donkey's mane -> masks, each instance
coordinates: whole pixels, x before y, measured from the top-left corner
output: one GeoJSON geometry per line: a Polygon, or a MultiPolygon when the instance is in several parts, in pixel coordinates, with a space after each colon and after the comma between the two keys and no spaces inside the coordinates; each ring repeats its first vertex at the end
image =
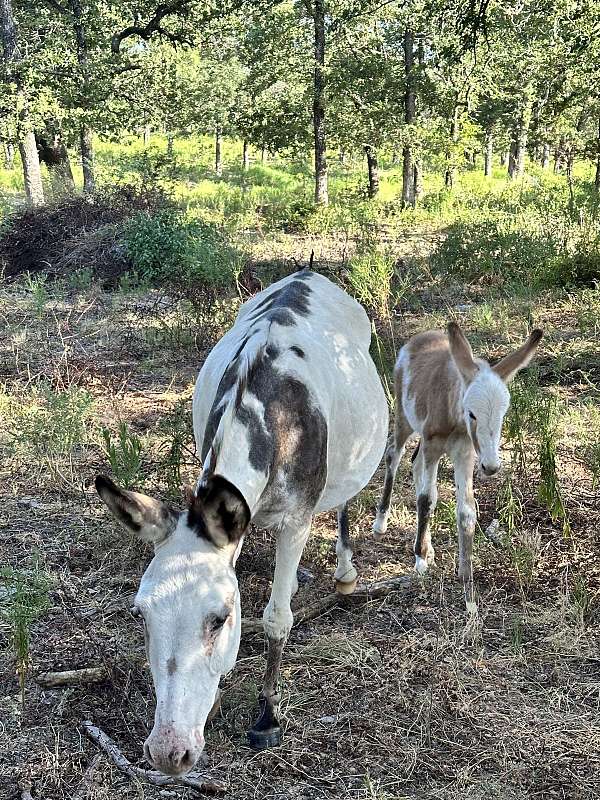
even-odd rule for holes
{"type": "Polygon", "coordinates": [[[222,381],[235,370],[235,378],[231,386],[225,393],[218,404],[224,408],[205,460],[203,475],[203,480],[211,475],[215,467],[218,454],[227,428],[241,406],[244,394],[251,381],[257,366],[261,361],[267,347],[271,324],[267,319],[262,327],[255,327],[242,341],[239,348],[232,358],[223,374],[222,381]]]}

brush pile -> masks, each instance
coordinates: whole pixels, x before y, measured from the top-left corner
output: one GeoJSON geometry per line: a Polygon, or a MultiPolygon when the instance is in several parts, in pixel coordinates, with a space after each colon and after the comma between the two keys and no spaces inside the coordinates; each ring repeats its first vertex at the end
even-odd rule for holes
{"type": "Polygon", "coordinates": [[[172,204],[160,190],[120,186],[111,191],[101,190],[92,195],[76,195],[36,208],[24,208],[8,218],[0,231],[0,269],[8,279],[24,273],[43,272],[56,277],[87,269],[96,277],[109,283],[115,281],[131,267],[120,238],[121,228],[124,222],[140,212],[153,213],[172,204]]]}

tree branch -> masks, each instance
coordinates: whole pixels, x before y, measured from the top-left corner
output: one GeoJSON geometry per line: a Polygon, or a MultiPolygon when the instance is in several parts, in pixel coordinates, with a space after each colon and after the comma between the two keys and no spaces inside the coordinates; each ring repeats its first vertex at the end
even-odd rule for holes
{"type": "Polygon", "coordinates": [[[174,34],[170,33],[162,28],[161,23],[166,17],[178,14],[184,10],[190,0],[174,0],[174,2],[167,4],[159,4],[153,16],[145,26],[139,25],[131,25],[120,32],[114,34],[111,40],[111,49],[114,54],[118,54],[120,50],[121,45],[124,40],[133,36],[137,36],[147,41],[151,38],[153,34],[158,33],[166,36],[172,41],[180,41],[181,37],[178,37],[174,34]]]}

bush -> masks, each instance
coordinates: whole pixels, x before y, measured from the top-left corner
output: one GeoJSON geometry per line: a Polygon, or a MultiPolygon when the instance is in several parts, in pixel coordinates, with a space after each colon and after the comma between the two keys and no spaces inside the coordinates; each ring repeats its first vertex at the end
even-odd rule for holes
{"type": "Polygon", "coordinates": [[[535,217],[503,217],[473,221],[459,220],[448,227],[446,237],[432,256],[431,263],[434,271],[445,273],[466,281],[477,281],[490,284],[502,282],[541,287],[590,286],[600,279],[600,239],[594,239],[593,234],[563,220],[542,221],[535,217]]]}
{"type": "Polygon", "coordinates": [[[202,221],[190,219],[176,208],[164,208],[153,214],[139,213],[126,222],[122,229],[122,242],[127,259],[141,278],[152,282],[165,280],[178,281],[182,280],[199,282],[215,288],[227,286],[232,283],[239,269],[239,258],[216,227],[202,221]]]}

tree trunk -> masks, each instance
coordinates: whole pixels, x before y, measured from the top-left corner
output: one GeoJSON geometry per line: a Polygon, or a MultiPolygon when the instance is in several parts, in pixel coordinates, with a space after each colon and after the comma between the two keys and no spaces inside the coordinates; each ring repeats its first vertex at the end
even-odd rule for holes
{"type": "Polygon", "coordinates": [[[16,87],[16,106],[21,109],[18,120],[18,143],[22,164],[25,194],[29,203],[33,206],[43,205],[44,196],[39,159],[34,133],[31,129],[28,111],[27,98],[17,64],[23,59],[18,47],[17,32],[11,0],[0,0],[0,34],[2,38],[3,56],[6,67],[6,72],[13,77],[16,87]],[[17,69],[13,72],[12,67],[16,65],[17,69]]]}
{"type": "Polygon", "coordinates": [[[15,148],[13,142],[4,142],[3,144],[5,163],[5,168],[8,170],[13,170],[14,166],[15,148]]]}
{"type": "Polygon", "coordinates": [[[218,177],[222,176],[223,165],[222,164],[222,132],[221,127],[217,124],[215,131],[215,172],[218,177]]]}
{"type": "Polygon", "coordinates": [[[151,132],[151,126],[148,124],[146,124],[143,129],[143,144],[145,148],[149,146],[150,142],[151,132]]]}
{"type": "Polygon", "coordinates": [[[172,161],[174,154],[174,135],[171,133],[167,133],[167,158],[172,161]]]}
{"type": "Polygon", "coordinates": [[[379,191],[379,175],[378,166],[377,151],[369,145],[364,146],[367,159],[368,175],[368,194],[370,198],[375,198],[379,191]]]}
{"type": "Polygon", "coordinates": [[[415,200],[415,204],[423,195],[423,181],[422,162],[420,158],[416,158],[414,164],[414,172],[413,189],[413,193],[415,200]]]}
{"type": "Polygon", "coordinates": [[[19,146],[23,169],[25,194],[28,202],[32,206],[40,206],[44,204],[44,195],[41,174],[40,165],[34,131],[30,131],[21,138],[19,146]]]}
{"type": "Polygon", "coordinates": [[[266,163],[268,159],[267,156],[267,151],[264,145],[261,149],[261,163],[266,163]]]}
{"type": "Polygon", "coordinates": [[[486,129],[485,135],[484,152],[484,177],[492,177],[493,153],[493,128],[490,124],[486,129]]]}
{"type": "Polygon", "coordinates": [[[314,81],[313,114],[315,162],[315,203],[321,205],[328,205],[328,178],[326,152],[326,98],[325,91],[326,87],[325,74],[325,0],[314,0],[314,50],[315,58],[314,81]]]}
{"type": "MultiPolygon", "coordinates": [[[[404,107],[404,121],[407,126],[414,124],[416,109],[416,98],[414,88],[414,35],[412,30],[405,28],[403,39],[405,82],[404,107]]],[[[403,207],[415,207],[414,157],[411,145],[407,141],[403,148],[403,176],[401,200],[403,207]]]]}
{"type": "Polygon", "coordinates": [[[75,185],[68,152],[61,136],[59,127],[51,122],[48,125],[46,130],[36,136],[39,161],[46,164],[54,194],[59,195],[69,194],[74,191],[75,185]]]}
{"type": "Polygon", "coordinates": [[[550,146],[548,142],[544,142],[543,144],[541,161],[541,165],[543,169],[548,169],[550,161],[550,146]]]}
{"type": "Polygon", "coordinates": [[[507,165],[509,158],[509,152],[507,151],[502,151],[500,155],[500,166],[504,167],[507,165]]]}
{"type": "Polygon", "coordinates": [[[509,160],[508,174],[511,179],[523,178],[525,170],[525,161],[528,136],[532,112],[532,108],[531,101],[525,100],[521,109],[518,121],[513,132],[513,140],[511,144],[511,152],[509,160]]]}
{"type": "Polygon", "coordinates": [[[455,157],[455,150],[460,138],[460,110],[458,105],[455,105],[451,122],[450,130],[451,148],[446,153],[446,159],[447,163],[445,175],[445,186],[450,190],[452,189],[455,181],[456,170],[455,157]]]}
{"type": "Polygon", "coordinates": [[[243,142],[243,149],[242,162],[243,170],[246,171],[248,170],[250,165],[249,150],[249,145],[246,139],[243,142]]]}
{"type": "Polygon", "coordinates": [[[597,148],[596,167],[594,185],[596,192],[600,195],[600,116],[598,122],[598,129],[597,148]]]}
{"type": "Polygon", "coordinates": [[[83,173],[83,187],[84,193],[89,194],[93,193],[95,189],[94,151],[93,148],[93,137],[92,130],[84,123],[80,129],[80,143],[81,161],[83,173]]]}
{"type": "Polygon", "coordinates": [[[564,152],[565,148],[565,138],[561,137],[560,141],[555,151],[554,160],[554,166],[553,170],[555,174],[561,172],[563,167],[564,152]]]}

